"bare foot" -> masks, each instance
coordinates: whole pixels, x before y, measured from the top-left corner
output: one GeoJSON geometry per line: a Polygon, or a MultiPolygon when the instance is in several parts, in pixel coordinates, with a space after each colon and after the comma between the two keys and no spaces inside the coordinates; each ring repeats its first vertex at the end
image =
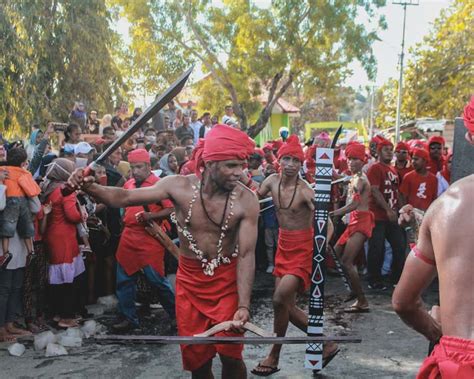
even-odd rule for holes
{"type": "Polygon", "coordinates": [[[13,323],[7,323],[5,327],[6,331],[11,334],[16,335],[25,336],[33,334],[31,332],[24,329],[19,328],[15,327],[13,323]]]}
{"type": "Polygon", "coordinates": [[[0,342],[16,342],[17,338],[16,336],[11,334],[3,327],[1,328],[0,329],[0,342]]]}
{"type": "Polygon", "coordinates": [[[74,319],[60,319],[58,323],[58,326],[62,328],[71,328],[79,326],[78,322],[74,319]]]}

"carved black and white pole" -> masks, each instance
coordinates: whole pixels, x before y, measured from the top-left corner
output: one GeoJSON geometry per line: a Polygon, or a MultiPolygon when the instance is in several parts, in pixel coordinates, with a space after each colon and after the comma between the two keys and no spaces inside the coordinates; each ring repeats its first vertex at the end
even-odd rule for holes
{"type": "MultiPolygon", "coordinates": [[[[308,336],[323,336],[323,330],[324,281],[324,266],[325,254],[327,243],[327,233],[329,210],[331,199],[331,185],[333,170],[333,162],[334,150],[331,148],[316,148],[315,202],[314,225],[314,243],[313,260],[309,306],[308,326],[307,331],[308,336]]],[[[322,370],[322,361],[323,343],[308,343],[305,356],[305,367],[315,370],[322,370]]]]}

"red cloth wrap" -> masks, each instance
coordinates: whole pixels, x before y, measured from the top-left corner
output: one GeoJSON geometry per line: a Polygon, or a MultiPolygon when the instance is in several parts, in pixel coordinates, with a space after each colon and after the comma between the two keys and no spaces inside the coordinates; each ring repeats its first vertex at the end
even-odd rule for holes
{"type": "MultiPolygon", "coordinates": [[[[198,260],[180,256],[176,280],[176,315],[179,336],[191,336],[201,333],[222,322],[232,320],[238,306],[237,277],[237,259],[231,259],[231,264],[223,264],[216,269],[213,276],[204,275],[201,264],[198,260]]],[[[183,366],[185,370],[194,371],[211,359],[218,353],[222,355],[237,359],[242,359],[243,344],[227,344],[225,345],[181,345],[183,366]]],[[[216,333],[216,336],[242,336],[239,334],[228,332],[216,333]]]]}
{"type": "Polygon", "coordinates": [[[275,151],[276,149],[277,154],[279,153],[279,149],[284,145],[284,142],[281,140],[280,139],[272,141],[272,150],[275,151]]]}
{"type": "Polygon", "coordinates": [[[150,156],[148,152],[144,149],[137,149],[129,152],[127,158],[129,163],[137,163],[141,162],[150,163],[150,156]]]}
{"type": "Polygon", "coordinates": [[[240,160],[245,160],[253,153],[255,145],[254,141],[250,139],[246,133],[232,127],[225,125],[219,124],[214,126],[203,141],[203,145],[202,150],[198,144],[195,150],[197,150],[195,154],[196,166],[196,175],[200,176],[205,163],[213,161],[240,160]]]}
{"type": "Polygon", "coordinates": [[[337,242],[337,246],[338,245],[344,246],[352,235],[353,235],[357,232],[361,233],[369,239],[372,235],[372,231],[375,225],[374,220],[374,214],[370,211],[363,211],[357,210],[350,213],[350,220],[344,232],[341,236],[337,242]]]}
{"type": "Polygon", "coordinates": [[[428,151],[427,151],[424,149],[418,148],[414,148],[413,151],[412,155],[423,159],[427,162],[429,161],[430,157],[428,151]]]}
{"type": "Polygon", "coordinates": [[[425,359],[416,378],[419,379],[470,379],[474,378],[474,340],[470,340],[456,337],[443,336],[438,345],[436,345],[430,356],[425,359]]]}
{"type": "Polygon", "coordinates": [[[378,137],[377,147],[377,151],[379,151],[385,146],[389,146],[393,147],[393,143],[387,139],[383,137],[379,136],[375,136],[378,137]]]}
{"type": "Polygon", "coordinates": [[[434,143],[437,143],[443,146],[445,145],[445,139],[441,136],[433,136],[429,138],[428,146],[429,146],[434,143]]]}
{"type": "Polygon", "coordinates": [[[275,268],[273,274],[276,277],[282,277],[285,275],[293,275],[298,277],[302,280],[300,291],[303,292],[309,288],[312,267],[313,249],[313,239],[314,237],[313,228],[302,230],[287,230],[279,228],[279,232],[278,245],[275,258],[275,268]]]}
{"type": "Polygon", "coordinates": [[[470,98],[470,102],[464,109],[463,115],[464,123],[465,126],[471,134],[474,134],[474,95],[470,98]]]}
{"type": "Polygon", "coordinates": [[[298,159],[302,162],[304,161],[304,153],[298,138],[296,135],[291,135],[287,140],[287,142],[283,144],[283,146],[279,148],[278,153],[278,159],[280,159],[284,156],[288,156],[297,158],[298,159]]]}
{"type": "Polygon", "coordinates": [[[363,144],[355,142],[356,143],[352,143],[348,144],[345,150],[345,154],[348,159],[353,158],[358,159],[365,162],[366,158],[365,147],[363,144]]]}
{"type": "Polygon", "coordinates": [[[408,153],[410,150],[410,148],[408,144],[403,141],[401,141],[397,143],[395,150],[397,152],[403,150],[407,151],[408,153]]]}

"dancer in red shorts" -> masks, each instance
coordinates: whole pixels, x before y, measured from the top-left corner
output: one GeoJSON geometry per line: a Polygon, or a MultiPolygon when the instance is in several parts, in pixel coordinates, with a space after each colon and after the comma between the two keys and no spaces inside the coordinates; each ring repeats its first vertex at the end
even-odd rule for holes
{"type": "MultiPolygon", "coordinates": [[[[308,184],[298,176],[304,159],[304,153],[297,137],[292,134],[278,152],[278,158],[282,173],[274,174],[265,179],[258,191],[259,197],[264,197],[270,192],[275,205],[278,222],[280,227],[278,245],[275,260],[275,268],[273,273],[276,278],[273,300],[274,314],[274,332],[279,336],[285,336],[289,321],[306,333],[308,320],[306,313],[296,305],[296,297],[298,292],[303,292],[309,288],[312,265],[313,249],[313,236],[314,192],[308,184]]],[[[282,345],[273,345],[269,355],[255,367],[252,373],[259,376],[266,376],[279,371],[278,365],[282,345]]],[[[337,346],[333,343],[324,345],[323,357],[325,366],[338,352],[337,346]]]]}
{"type": "Polygon", "coordinates": [[[345,309],[346,312],[353,313],[369,312],[369,307],[368,302],[364,294],[358,273],[354,263],[366,240],[371,237],[374,224],[374,214],[369,210],[370,190],[370,184],[365,174],[362,173],[362,169],[366,161],[365,146],[359,143],[349,143],[345,150],[349,163],[350,170],[353,176],[349,184],[348,198],[351,201],[343,207],[333,212],[332,216],[339,216],[350,213],[349,223],[346,229],[339,239],[335,247],[336,254],[341,258],[344,271],[345,271],[351,284],[353,295],[358,299],[350,307],[345,309]]]}

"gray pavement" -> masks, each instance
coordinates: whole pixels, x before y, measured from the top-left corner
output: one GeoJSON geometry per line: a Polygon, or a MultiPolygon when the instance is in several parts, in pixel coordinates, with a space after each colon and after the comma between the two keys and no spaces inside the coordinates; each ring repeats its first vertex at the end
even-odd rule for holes
{"type": "MultiPolygon", "coordinates": [[[[317,378],[413,378],[426,354],[428,345],[426,340],[403,324],[392,310],[390,304],[390,292],[377,293],[368,291],[371,312],[367,314],[345,314],[341,310],[346,304],[341,303],[346,294],[342,282],[339,278],[329,277],[326,290],[326,301],[327,305],[325,330],[328,335],[354,335],[362,337],[362,344],[341,344],[341,352],[317,378]]],[[[12,357],[8,355],[5,343],[0,349],[0,378],[89,378],[186,378],[191,376],[181,370],[181,359],[178,345],[99,345],[88,339],[81,348],[69,348],[69,356],[45,358],[44,353],[34,351],[31,342],[26,343],[27,350],[22,357],[12,357]]],[[[252,307],[253,322],[265,329],[271,330],[273,319],[271,307],[271,297],[273,282],[271,275],[259,273],[256,282],[252,307]]],[[[282,358],[280,363],[281,371],[271,378],[313,378],[312,371],[304,369],[304,345],[288,345],[283,348],[282,358]]],[[[162,333],[166,328],[166,318],[163,311],[159,310],[146,318],[144,330],[136,333],[162,333]]],[[[269,349],[269,345],[251,345],[246,347],[244,353],[245,361],[249,370],[264,358],[269,349]]],[[[300,331],[290,325],[288,335],[302,335],[300,331]]],[[[215,359],[214,367],[217,378],[220,378],[220,363],[215,359]]],[[[437,295],[432,289],[427,301],[431,304],[437,295]]],[[[106,325],[111,323],[110,317],[102,320],[106,325]]],[[[305,299],[300,299],[300,305],[305,306],[305,299]]]]}

